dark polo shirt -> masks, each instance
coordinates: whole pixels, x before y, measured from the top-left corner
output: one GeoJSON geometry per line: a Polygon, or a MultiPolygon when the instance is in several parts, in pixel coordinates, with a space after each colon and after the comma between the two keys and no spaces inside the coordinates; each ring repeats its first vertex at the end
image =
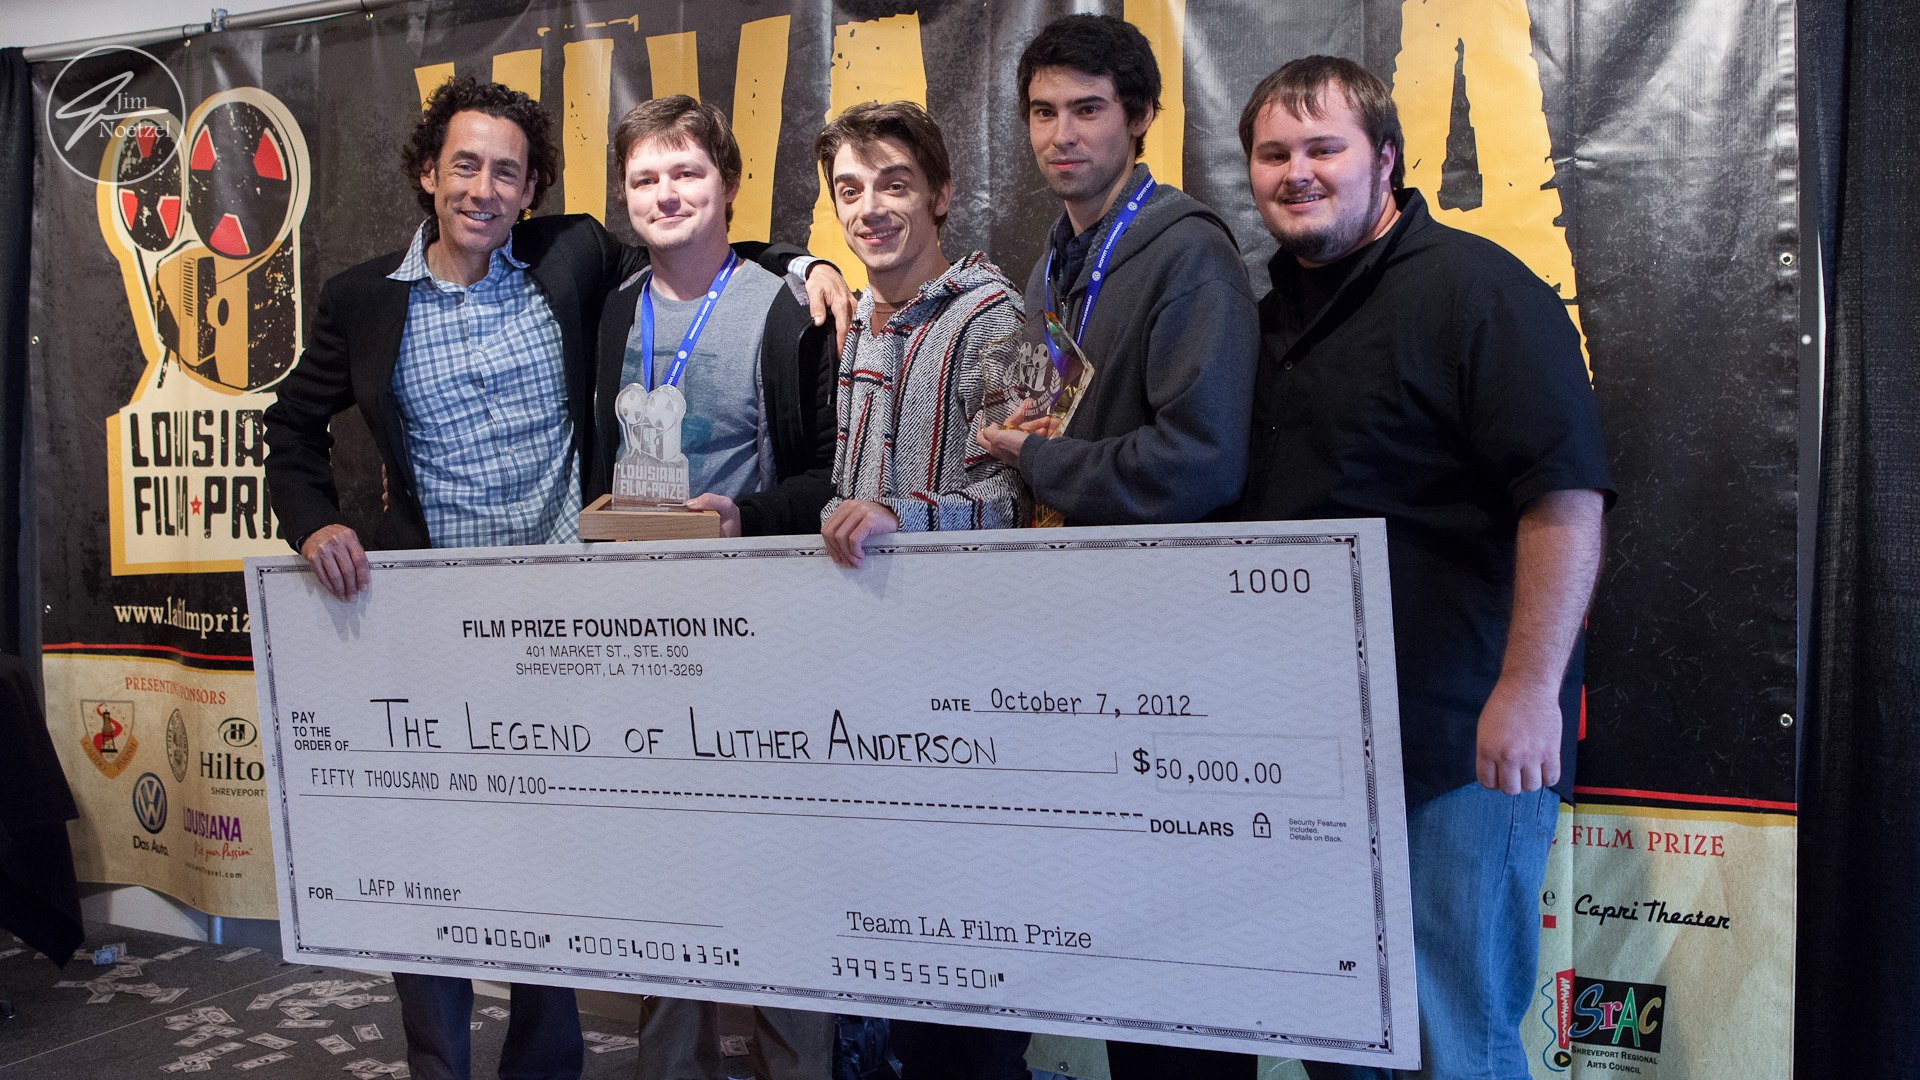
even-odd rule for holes
{"type": "MultiPolygon", "coordinates": [[[[1387,523],[1406,787],[1410,807],[1474,781],[1478,716],[1499,674],[1511,608],[1517,522],[1529,502],[1550,491],[1597,488],[1613,499],[1599,419],[1577,336],[1561,299],[1519,260],[1492,242],[1433,222],[1418,191],[1397,192],[1402,215],[1387,235],[1335,264],[1309,271],[1283,253],[1270,263],[1274,288],[1260,303],[1262,339],[1250,444],[1250,475],[1237,515],[1246,520],[1383,517],[1387,523]]],[[[1562,688],[1562,776],[1554,791],[1570,800],[1583,671],[1583,643],[1576,645],[1562,688]]]]}

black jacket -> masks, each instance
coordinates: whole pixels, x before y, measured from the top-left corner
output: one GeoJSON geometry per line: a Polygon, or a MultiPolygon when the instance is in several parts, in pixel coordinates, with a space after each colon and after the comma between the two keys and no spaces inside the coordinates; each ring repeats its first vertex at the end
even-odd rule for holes
{"type": "MultiPolygon", "coordinates": [[[[1401,189],[1399,218],[1384,236],[1328,266],[1308,271],[1283,252],[1269,264],[1273,290],[1261,301],[1262,358],[1255,385],[1248,482],[1235,516],[1247,521],[1384,517],[1387,531],[1404,779],[1410,807],[1475,782],[1479,718],[1501,674],[1514,602],[1517,534],[1525,509],[1548,491],[1594,489],[1614,498],[1597,404],[1565,300],[1519,259],[1492,242],[1435,222],[1419,192],[1401,189]]],[[[1562,680],[1561,778],[1553,790],[1572,799],[1581,702],[1583,650],[1575,645],[1562,680]]]]}
{"type": "MultiPolygon", "coordinates": [[[[308,536],[328,524],[344,523],[332,470],[330,420],[349,407],[358,406],[386,470],[387,507],[361,542],[371,550],[431,547],[392,381],[405,328],[411,284],[387,277],[405,258],[405,250],[388,253],[336,275],[322,288],[317,315],[300,361],[279,388],[277,402],[266,411],[267,479],[282,535],[297,549],[308,536]]],[[[647,263],[644,250],[623,246],[587,215],[551,215],[524,220],[513,229],[513,251],[542,290],[561,332],[567,403],[583,478],[593,473],[591,401],[595,330],[606,293],[647,263]]],[[[740,245],[741,254],[783,268],[796,249],[740,245]]]]}
{"type": "MultiPolygon", "coordinates": [[[[760,354],[760,372],[773,455],[774,488],[738,498],[743,535],[803,534],[819,531],[821,510],[834,493],[832,479],[837,423],[835,407],[837,365],[829,326],[813,326],[807,307],[783,288],[767,313],[760,354]]],[[[586,499],[590,502],[611,490],[612,469],[620,448],[620,425],[613,412],[642,279],[637,272],[606,300],[601,319],[593,411],[595,443],[586,459],[593,464],[586,481],[586,499]]]]}
{"type": "Polygon", "coordinates": [[[8,750],[0,759],[0,925],[62,967],[85,938],[67,823],[80,816],[40,707],[39,694],[20,658],[0,653],[0,741],[8,750]]]}

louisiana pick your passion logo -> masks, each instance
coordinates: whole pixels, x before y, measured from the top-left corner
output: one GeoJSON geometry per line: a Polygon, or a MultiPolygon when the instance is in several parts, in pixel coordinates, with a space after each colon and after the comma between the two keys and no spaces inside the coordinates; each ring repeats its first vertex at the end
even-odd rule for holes
{"type": "Polygon", "coordinates": [[[47,94],[44,119],[49,143],[58,158],[72,173],[95,183],[134,183],[167,166],[178,150],[187,113],[184,93],[177,78],[160,60],[144,50],[123,46],[100,46],[72,58],[57,74],[47,94]],[[129,139],[148,150],[145,154],[110,156],[109,151],[129,139]]]}

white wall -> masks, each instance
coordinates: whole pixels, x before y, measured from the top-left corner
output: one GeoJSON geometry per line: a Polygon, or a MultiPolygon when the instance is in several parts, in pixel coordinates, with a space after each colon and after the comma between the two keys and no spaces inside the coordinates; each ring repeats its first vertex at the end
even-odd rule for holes
{"type": "Polygon", "coordinates": [[[289,0],[182,0],[0,0],[0,46],[30,47],[83,39],[210,22],[212,7],[225,7],[230,16],[285,6],[289,0]]]}

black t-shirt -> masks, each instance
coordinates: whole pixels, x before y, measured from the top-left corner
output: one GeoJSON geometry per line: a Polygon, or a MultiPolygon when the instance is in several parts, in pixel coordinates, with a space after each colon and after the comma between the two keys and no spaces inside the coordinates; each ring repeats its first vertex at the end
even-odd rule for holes
{"type": "Polygon", "coordinates": [[[1290,257],[1280,256],[1286,259],[1285,273],[1287,287],[1283,290],[1276,287],[1267,300],[1275,309],[1269,314],[1263,305],[1262,320],[1263,344],[1275,357],[1284,354],[1332,301],[1355,268],[1368,258],[1370,244],[1328,265],[1311,268],[1301,266],[1290,257]]]}
{"type": "MultiPolygon", "coordinates": [[[[1577,335],[1561,299],[1519,260],[1489,241],[1434,223],[1417,191],[1400,191],[1401,218],[1384,237],[1330,266],[1309,271],[1282,253],[1271,264],[1274,289],[1261,303],[1262,351],[1256,381],[1249,478],[1237,515],[1245,521],[1382,516],[1387,521],[1404,762],[1410,806],[1473,781],[1477,719],[1499,673],[1511,608],[1516,528],[1521,511],[1543,493],[1572,489],[1612,490],[1598,415],[1577,335]]],[[[1570,798],[1583,673],[1582,648],[1577,645],[1563,685],[1562,779],[1554,790],[1570,798]]]]}

